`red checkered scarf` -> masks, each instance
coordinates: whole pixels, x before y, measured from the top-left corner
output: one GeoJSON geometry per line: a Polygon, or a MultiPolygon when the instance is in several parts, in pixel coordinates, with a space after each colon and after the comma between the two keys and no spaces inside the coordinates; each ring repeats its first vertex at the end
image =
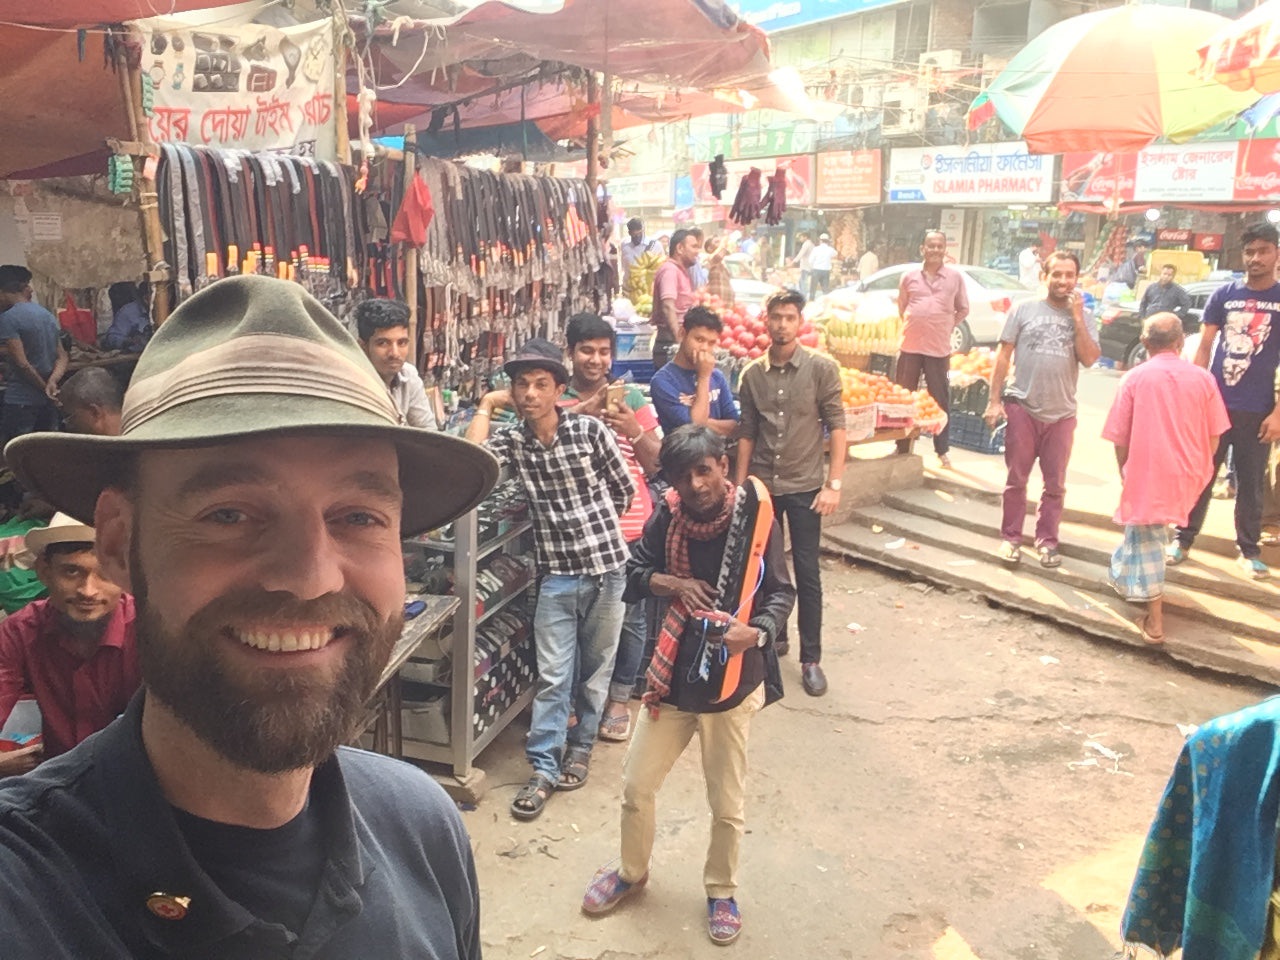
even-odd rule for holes
{"type": "MultiPolygon", "coordinates": [[[[709,541],[723,535],[731,524],[738,488],[726,480],[726,498],[719,514],[711,521],[695,521],[687,515],[675,489],[666,492],[667,502],[673,514],[666,536],[666,573],[679,578],[692,578],[688,548],[688,540],[709,541]]],[[[660,630],[651,662],[646,674],[647,688],[641,700],[655,716],[660,702],[670,691],[680,640],[690,612],[680,598],[674,598],[670,604],[660,630]]]]}

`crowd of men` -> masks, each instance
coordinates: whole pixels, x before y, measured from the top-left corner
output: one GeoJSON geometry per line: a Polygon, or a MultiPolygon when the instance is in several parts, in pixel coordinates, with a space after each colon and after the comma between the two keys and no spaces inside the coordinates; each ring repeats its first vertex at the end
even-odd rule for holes
{"type": "MultiPolygon", "coordinates": [[[[648,883],[659,787],[696,732],[713,817],[703,876],[709,938],[731,944],[743,929],[736,895],[751,718],[780,695],[789,613],[797,606],[802,688],[824,695],[819,526],[838,504],[846,445],[837,365],[798,343],[804,296],[784,291],[766,303],[769,350],[741,372],[737,406],[713,361],[721,318],[698,306],[671,315],[675,352],[655,373],[650,398],[611,379],[614,328],[591,313],[571,319],[567,354],[547,340],[528,340],[505,365],[511,386],[485,394],[463,440],[442,433],[408,356],[408,311],[390,300],[362,303],[353,335],[298,285],[251,275],[220,281],[185,301],[148,345],[123,396],[111,375],[87,369],[59,388],[58,352],[31,366],[67,430],[20,430],[4,456],[25,489],[60,512],[23,544],[49,595],[0,623],[0,714],[9,717],[25,694],[40,707],[40,740],[1,756],[0,790],[0,908],[27,921],[5,933],[7,957],[148,956],[202,949],[209,956],[263,955],[306,943],[316,956],[480,956],[476,872],[459,815],[436,784],[414,768],[348,748],[403,626],[404,583],[400,541],[473,509],[506,469],[528,493],[540,579],[533,622],[539,677],[526,753],[533,773],[509,804],[513,818],[533,821],[557,792],[587,786],[596,740],[627,741],[618,858],[589,880],[581,909],[607,914],[648,883]],[[794,581],[783,550],[782,527],[790,532],[794,581]]],[[[1142,337],[1152,359],[1125,376],[1105,428],[1124,481],[1110,581],[1125,598],[1147,605],[1139,626],[1149,643],[1164,641],[1161,601],[1165,564],[1182,562],[1199,526],[1227,442],[1237,458],[1236,531],[1244,569],[1266,576],[1257,552],[1265,451],[1280,435],[1277,404],[1280,234],[1265,223],[1243,234],[1245,276],[1212,295],[1195,364],[1182,360],[1182,320],[1166,310],[1145,317],[1142,337]]],[[[1268,925],[1280,803],[1273,702],[1205,725],[1175,769],[1125,919],[1125,937],[1167,953],[1177,941],[1243,944],[1256,956],[1268,925]],[[1209,782],[1206,757],[1227,772],[1209,782]]],[[[1098,359],[1097,336],[1077,290],[1078,260],[1058,251],[1041,262],[1046,296],[1011,310],[1001,337],[987,417],[1008,421],[1002,559],[1020,561],[1028,474],[1038,460],[1045,481],[1034,540],[1041,565],[1055,567],[1078,372],[1098,359]]],[[[968,307],[929,234],[920,271],[903,278],[904,354],[926,380],[941,343],[968,307]]],[[[0,291],[21,306],[25,281],[0,267],[0,291]]],[[[24,328],[0,314],[0,335],[23,346],[24,328]]]]}

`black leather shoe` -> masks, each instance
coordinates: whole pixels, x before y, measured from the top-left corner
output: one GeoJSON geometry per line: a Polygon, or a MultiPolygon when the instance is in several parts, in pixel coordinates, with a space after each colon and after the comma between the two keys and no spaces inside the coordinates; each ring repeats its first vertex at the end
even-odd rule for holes
{"type": "Polygon", "coordinates": [[[816,663],[802,665],[802,682],[806,693],[811,696],[818,697],[826,694],[828,687],[825,675],[820,665],[816,663]]]}
{"type": "Polygon", "coordinates": [[[778,657],[786,657],[789,651],[789,641],[785,640],[779,640],[774,643],[775,651],[778,657]]]}

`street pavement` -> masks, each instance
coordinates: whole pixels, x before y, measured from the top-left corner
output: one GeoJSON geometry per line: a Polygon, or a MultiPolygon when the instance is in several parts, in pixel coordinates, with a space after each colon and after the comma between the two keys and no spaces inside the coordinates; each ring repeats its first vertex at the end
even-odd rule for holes
{"type": "Polygon", "coordinates": [[[1119,918],[1145,831],[1184,738],[1178,724],[1194,724],[1259,700],[1266,690],[1251,683],[1191,672],[1147,652],[1091,640],[1077,631],[877,570],[823,559],[827,599],[824,664],[832,687],[823,699],[804,696],[794,658],[782,661],[788,695],[754,721],[740,887],[745,932],[730,953],[707,940],[700,878],[709,822],[695,742],[677,763],[659,799],[659,826],[650,882],[642,893],[602,920],[580,914],[581,895],[594,871],[617,855],[622,745],[600,743],[586,788],[553,797],[540,821],[518,824],[508,814],[510,798],[529,773],[523,754],[524,717],[507,730],[480,757],[491,791],[464,819],[473,841],[482,896],[482,939],[488,960],[679,958],[928,958],[934,960],[1096,960],[1117,950],[1119,918]]]}

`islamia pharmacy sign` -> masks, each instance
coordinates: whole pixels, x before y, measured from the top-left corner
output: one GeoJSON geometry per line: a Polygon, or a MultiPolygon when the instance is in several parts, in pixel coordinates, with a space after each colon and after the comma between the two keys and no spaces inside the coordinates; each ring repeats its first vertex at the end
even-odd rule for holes
{"type": "Polygon", "coordinates": [[[1046,203],[1052,200],[1056,157],[1029,154],[1026,145],[1020,142],[917,148],[895,148],[889,152],[888,190],[890,202],[943,203],[1046,203]]]}

